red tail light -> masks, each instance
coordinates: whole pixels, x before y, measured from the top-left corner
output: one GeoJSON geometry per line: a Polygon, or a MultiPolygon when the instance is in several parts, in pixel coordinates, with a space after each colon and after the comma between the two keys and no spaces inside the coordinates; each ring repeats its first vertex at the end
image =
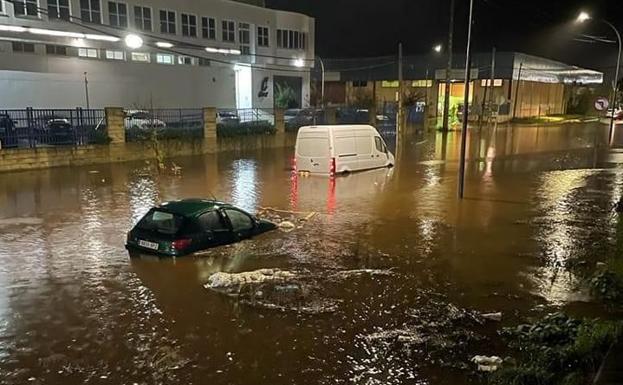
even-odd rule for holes
{"type": "Polygon", "coordinates": [[[297,164],[296,157],[295,155],[292,159],[292,169],[293,171],[297,171],[297,164]]]}
{"type": "Polygon", "coordinates": [[[335,175],[336,171],[336,160],[335,158],[331,158],[330,169],[330,175],[335,175]]]}
{"type": "Polygon", "coordinates": [[[174,241],[173,240],[172,245],[173,249],[178,250],[183,250],[189,247],[192,241],[191,239],[179,239],[174,241]]]}

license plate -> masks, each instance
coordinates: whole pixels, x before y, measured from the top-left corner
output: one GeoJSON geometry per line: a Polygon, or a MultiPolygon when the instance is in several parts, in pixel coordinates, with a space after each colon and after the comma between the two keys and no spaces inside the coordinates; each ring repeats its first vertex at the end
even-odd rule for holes
{"type": "Polygon", "coordinates": [[[139,240],[138,242],[139,246],[150,249],[154,250],[158,250],[159,246],[159,244],[154,242],[151,242],[143,240],[139,240]]]}

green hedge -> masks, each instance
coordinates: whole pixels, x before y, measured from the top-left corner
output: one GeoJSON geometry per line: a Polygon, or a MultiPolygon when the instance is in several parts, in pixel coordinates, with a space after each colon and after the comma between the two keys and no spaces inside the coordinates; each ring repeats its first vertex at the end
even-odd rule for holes
{"type": "Polygon", "coordinates": [[[275,126],[267,121],[255,121],[251,122],[219,124],[217,124],[217,135],[220,137],[228,137],[250,135],[273,134],[276,132],[275,126]]]}

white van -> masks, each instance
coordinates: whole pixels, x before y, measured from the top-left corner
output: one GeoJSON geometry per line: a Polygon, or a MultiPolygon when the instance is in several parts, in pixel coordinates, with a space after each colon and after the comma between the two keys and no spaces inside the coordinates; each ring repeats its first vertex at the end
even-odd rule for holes
{"type": "Polygon", "coordinates": [[[389,152],[383,139],[374,127],[367,125],[325,125],[321,126],[308,126],[300,128],[298,133],[295,152],[296,169],[300,172],[307,172],[317,174],[332,174],[350,172],[393,166],[395,161],[393,154],[389,152]]]}

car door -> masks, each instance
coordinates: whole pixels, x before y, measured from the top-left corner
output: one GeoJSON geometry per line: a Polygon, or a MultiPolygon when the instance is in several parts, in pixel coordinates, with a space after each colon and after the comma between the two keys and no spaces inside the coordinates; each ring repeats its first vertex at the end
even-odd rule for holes
{"type": "Polygon", "coordinates": [[[373,146],[372,137],[366,132],[356,131],[356,143],[358,158],[359,169],[364,170],[373,168],[377,167],[375,159],[375,151],[373,150],[373,146]]]}
{"type": "Polygon", "coordinates": [[[202,226],[204,242],[206,247],[210,247],[228,244],[235,242],[238,239],[232,230],[223,214],[216,210],[203,213],[199,218],[199,222],[202,226]]]}
{"type": "Polygon", "coordinates": [[[223,210],[225,214],[229,221],[234,236],[241,240],[251,238],[253,235],[253,231],[255,226],[255,222],[253,218],[248,214],[236,209],[231,208],[227,208],[223,210]]]}

